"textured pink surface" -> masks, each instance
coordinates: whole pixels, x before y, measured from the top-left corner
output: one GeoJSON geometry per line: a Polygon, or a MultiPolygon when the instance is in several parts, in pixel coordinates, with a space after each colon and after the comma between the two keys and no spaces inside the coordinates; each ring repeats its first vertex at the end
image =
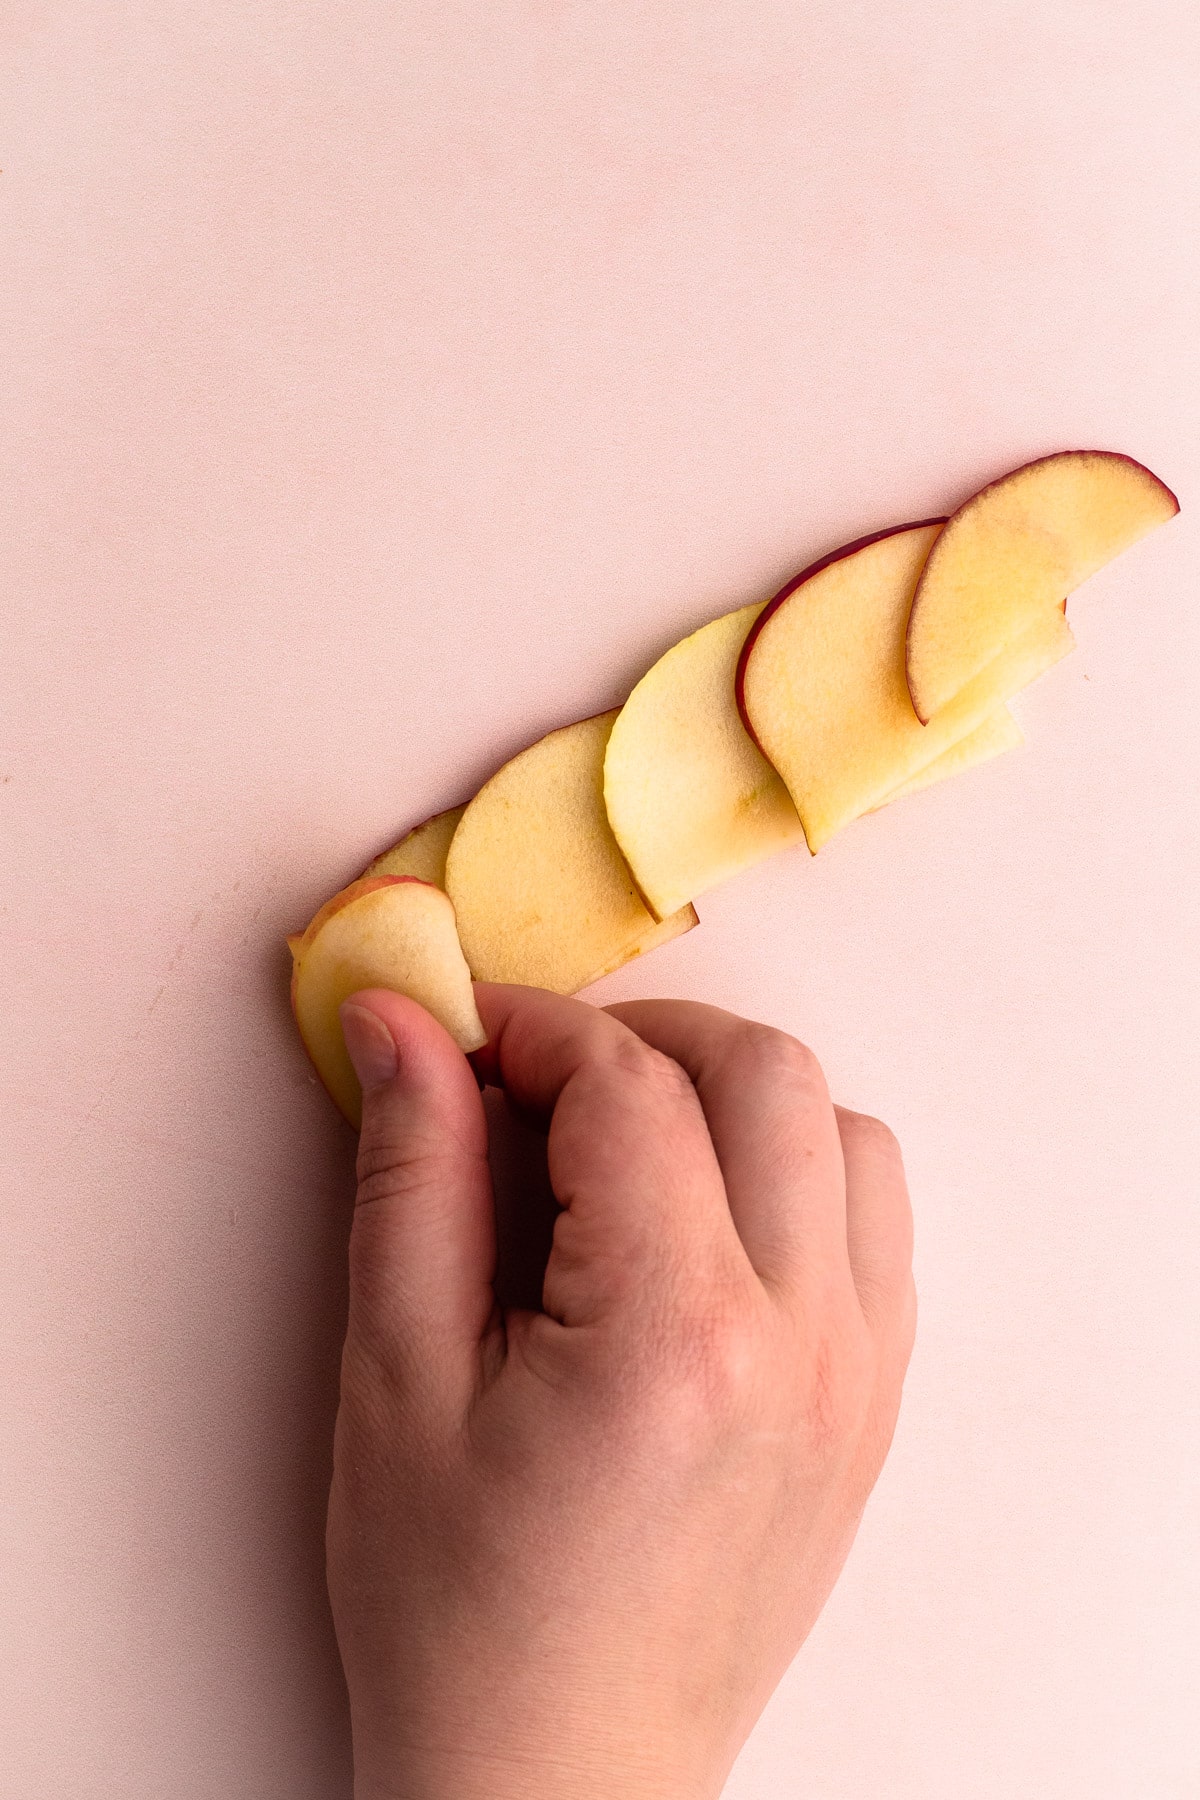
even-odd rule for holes
{"type": "Polygon", "coordinates": [[[1194,0],[1002,0],[998,6],[841,0],[380,1],[10,1],[0,25],[0,510],[5,1182],[0,1270],[0,1792],[14,1800],[346,1800],[350,1791],[342,1693],[321,1584],[321,1525],[340,1324],[351,1140],[312,1081],[285,1010],[285,934],[404,825],[466,794],[501,757],[548,726],[610,704],[672,638],[853,535],[948,508],[983,479],[1047,449],[1092,443],[1136,454],[1181,493],[1183,517],[1098,577],[1072,607],[1081,649],[1021,703],[1028,750],[854,827],[815,862],[787,856],[701,902],[702,928],[604,989],[700,996],[788,1026],[819,1049],[840,1097],[888,1117],[906,1144],[917,1216],[922,1325],[898,1442],[843,1583],[732,1778],[734,1800],[1190,1800],[1200,1791],[1197,1362],[1198,825],[1198,20],[1194,0]]]}

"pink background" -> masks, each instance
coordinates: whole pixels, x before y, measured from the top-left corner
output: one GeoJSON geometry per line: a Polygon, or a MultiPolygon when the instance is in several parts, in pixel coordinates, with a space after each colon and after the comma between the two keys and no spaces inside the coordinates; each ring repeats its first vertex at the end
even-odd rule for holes
{"type": "Polygon", "coordinates": [[[986,477],[1052,447],[1107,445],[1144,459],[1181,493],[1184,516],[1095,580],[1073,606],[1080,651],[1020,703],[1028,749],[848,830],[813,863],[789,855],[701,901],[702,928],[602,991],[696,995],[781,1024],[816,1046],[840,1098],[886,1116],[904,1140],[917,1214],[922,1323],[899,1437],[843,1583],[732,1777],[734,1800],[1192,1800],[1200,1792],[1197,1099],[1200,1077],[1197,609],[1200,13],[1192,0],[914,0],[397,0],[7,0],[0,40],[0,287],[4,1066],[0,1438],[0,1791],[6,1800],[347,1800],[345,1712],[322,1586],[321,1530],[340,1328],[352,1141],[313,1082],[286,1014],[283,935],[407,823],[466,794],[502,757],[549,726],[611,704],[671,639],[851,535],[950,506],[986,477]]]}

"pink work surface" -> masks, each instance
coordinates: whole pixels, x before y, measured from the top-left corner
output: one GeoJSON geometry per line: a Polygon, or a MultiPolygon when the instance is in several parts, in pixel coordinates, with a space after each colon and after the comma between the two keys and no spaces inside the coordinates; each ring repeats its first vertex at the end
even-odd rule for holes
{"type": "Polygon", "coordinates": [[[287,1013],[284,935],[410,822],[467,794],[506,755],[548,727],[612,704],[671,640],[851,536],[949,508],[987,477],[1052,448],[1108,446],[1142,458],[1181,494],[1183,516],[1098,576],[1071,604],[1080,649],[1018,703],[1027,748],[855,825],[816,858],[788,854],[701,900],[702,928],[594,992],[696,996],[780,1024],[817,1048],[839,1098],[887,1118],[904,1142],[915,1206],[921,1322],[898,1438],[842,1582],[730,1780],[734,1800],[1173,1800],[1200,1795],[1198,768],[1200,10],[1193,0],[862,0],[337,0],[8,0],[0,30],[0,505],[4,1195],[0,1309],[0,1794],[12,1800],[349,1800],[345,1703],[323,1588],[322,1529],[342,1316],[353,1141],[310,1074],[287,1013]]]}

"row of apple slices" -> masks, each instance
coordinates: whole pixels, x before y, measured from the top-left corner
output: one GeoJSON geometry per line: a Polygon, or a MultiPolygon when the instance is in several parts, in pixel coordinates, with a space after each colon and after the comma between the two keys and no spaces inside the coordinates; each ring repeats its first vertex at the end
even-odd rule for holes
{"type": "Polygon", "coordinates": [[[412,994],[438,1016],[466,1050],[485,1041],[471,995],[470,976],[574,991],[698,923],[692,902],[707,889],[779,849],[805,843],[813,853],[853,818],[1021,742],[1006,701],[1074,647],[1064,608],[1068,594],[1104,563],[1179,510],[1175,496],[1141,464],[1107,452],[1066,452],[1026,465],[980,491],[951,517],[892,529],[847,546],[802,572],[772,601],[727,613],[672,647],[639,682],[622,708],[553,731],[504,765],[465,807],[452,808],[417,827],[320,911],[306,932],[294,940],[293,1003],[302,1036],[327,1087],[348,1118],[358,1121],[359,1092],[342,1043],[336,1008],[356,988],[379,984],[412,994]]]}

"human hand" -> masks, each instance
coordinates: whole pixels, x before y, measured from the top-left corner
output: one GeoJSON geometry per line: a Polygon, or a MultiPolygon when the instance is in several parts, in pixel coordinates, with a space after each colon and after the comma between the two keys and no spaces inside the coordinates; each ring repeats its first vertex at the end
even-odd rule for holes
{"type": "Polygon", "coordinates": [[[575,1796],[702,1800],[718,1794],[743,1740],[828,1598],[891,1440],[915,1325],[910,1213],[898,1146],[878,1121],[832,1107],[817,1060],[790,1037],[709,1007],[665,1000],[599,1009],[537,990],[479,985],[476,997],[491,1043],[475,1060],[518,1108],[548,1125],[549,1174],[561,1206],[539,1312],[499,1309],[494,1296],[495,1233],[483,1106],[471,1068],[445,1032],[415,1003],[380,989],[353,997],[342,1017],[365,1092],[358,1197],[350,1244],[351,1293],[328,1527],[329,1588],[352,1707],[357,1800],[575,1800],[575,1796]]]}

